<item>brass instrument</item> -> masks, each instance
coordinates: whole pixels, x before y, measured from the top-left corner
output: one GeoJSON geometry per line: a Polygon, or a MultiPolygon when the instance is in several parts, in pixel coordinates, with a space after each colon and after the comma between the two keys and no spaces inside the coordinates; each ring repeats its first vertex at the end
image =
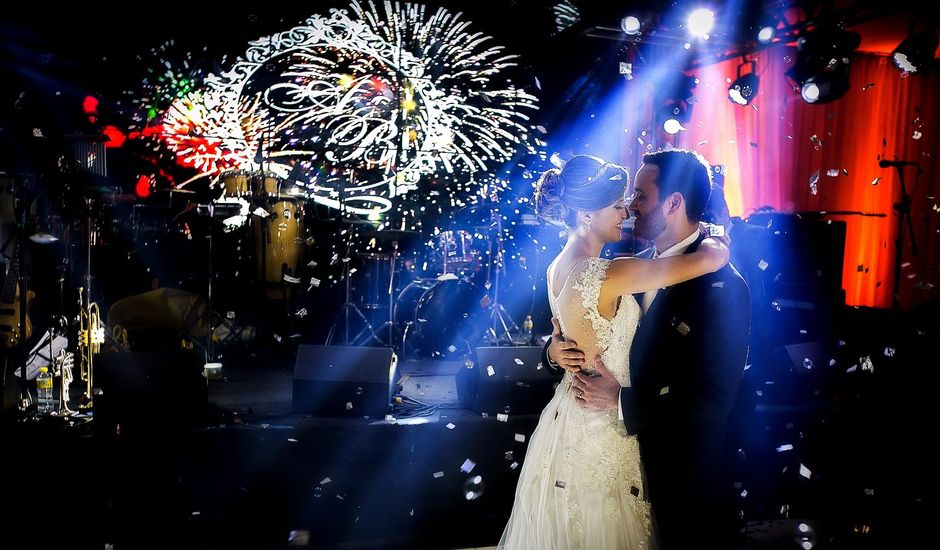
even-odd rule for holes
{"type": "Polygon", "coordinates": [[[80,356],[80,379],[86,383],[86,389],[82,399],[82,408],[91,408],[93,404],[93,356],[100,351],[100,346],[104,341],[104,328],[101,322],[98,304],[91,302],[90,291],[85,295],[84,288],[80,287],[79,292],[80,313],[79,321],[78,345],[80,356]]]}

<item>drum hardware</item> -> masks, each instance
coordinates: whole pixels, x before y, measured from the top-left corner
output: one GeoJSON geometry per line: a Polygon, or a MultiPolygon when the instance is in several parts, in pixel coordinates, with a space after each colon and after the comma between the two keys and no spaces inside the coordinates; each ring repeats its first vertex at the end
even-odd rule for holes
{"type": "Polygon", "coordinates": [[[204,347],[205,359],[206,364],[220,364],[216,362],[214,343],[215,329],[212,310],[213,304],[213,281],[215,277],[213,256],[214,252],[214,236],[216,225],[215,219],[224,219],[232,216],[232,207],[237,205],[224,204],[220,205],[210,203],[208,204],[197,204],[194,209],[196,213],[207,217],[209,221],[207,234],[208,244],[207,267],[208,271],[207,290],[206,324],[207,328],[206,335],[206,342],[204,347]]]}
{"type": "MultiPolygon", "coordinates": [[[[384,346],[389,345],[379,338],[374,328],[358,306],[353,302],[351,294],[351,264],[350,257],[353,245],[352,236],[355,223],[347,219],[347,215],[342,189],[339,194],[339,207],[340,217],[346,225],[349,222],[345,231],[346,239],[345,257],[343,269],[343,276],[345,280],[345,301],[340,307],[326,338],[325,345],[333,345],[333,339],[341,323],[344,330],[344,340],[336,343],[343,345],[361,345],[372,340],[376,341],[379,345],[384,346]],[[350,338],[351,320],[350,315],[355,316],[362,323],[363,327],[354,337],[350,338]]],[[[355,187],[355,172],[351,171],[351,185],[355,187]]]]}
{"type": "MultiPolygon", "coordinates": [[[[342,320],[344,340],[335,344],[339,345],[360,345],[374,338],[380,345],[385,346],[385,342],[378,338],[376,330],[361,310],[354,302],[351,295],[351,261],[344,261],[343,274],[345,281],[345,301],[340,307],[335,317],[326,339],[325,345],[333,345],[333,338],[342,320]],[[352,314],[362,323],[363,327],[355,336],[350,337],[350,331],[351,327],[350,320],[352,314]]],[[[351,248],[347,242],[347,259],[351,248]]]]}
{"type": "Polygon", "coordinates": [[[472,250],[473,237],[470,233],[461,229],[445,231],[439,234],[436,241],[437,247],[442,258],[442,274],[447,274],[469,265],[474,261],[472,250]]]}
{"type": "Polygon", "coordinates": [[[518,333],[520,329],[499,300],[501,274],[505,272],[505,250],[502,223],[502,218],[500,205],[493,205],[490,209],[490,217],[491,221],[489,227],[491,231],[496,231],[497,238],[488,238],[488,256],[490,260],[487,269],[485,288],[493,291],[492,300],[489,304],[490,310],[490,316],[485,335],[485,342],[494,346],[499,346],[502,341],[507,345],[513,345],[512,333],[518,333]]]}

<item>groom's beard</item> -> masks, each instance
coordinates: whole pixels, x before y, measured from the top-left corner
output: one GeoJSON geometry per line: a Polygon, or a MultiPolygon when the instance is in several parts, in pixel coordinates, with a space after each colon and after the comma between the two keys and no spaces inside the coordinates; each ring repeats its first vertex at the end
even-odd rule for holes
{"type": "Polygon", "coordinates": [[[647,214],[637,217],[634,226],[634,231],[637,236],[648,241],[652,241],[664,233],[666,229],[666,220],[661,207],[656,207],[647,214]]]}

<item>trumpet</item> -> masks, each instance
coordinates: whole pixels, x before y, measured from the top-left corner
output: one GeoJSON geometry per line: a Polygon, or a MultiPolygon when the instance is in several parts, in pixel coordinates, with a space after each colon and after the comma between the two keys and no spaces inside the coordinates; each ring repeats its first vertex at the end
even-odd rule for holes
{"type": "Polygon", "coordinates": [[[90,300],[90,291],[86,301],[84,294],[84,288],[79,287],[79,302],[80,306],[78,344],[80,356],[80,377],[86,384],[86,389],[82,399],[82,408],[91,408],[93,404],[93,355],[99,352],[101,345],[104,341],[104,328],[101,323],[99,306],[90,300]]]}

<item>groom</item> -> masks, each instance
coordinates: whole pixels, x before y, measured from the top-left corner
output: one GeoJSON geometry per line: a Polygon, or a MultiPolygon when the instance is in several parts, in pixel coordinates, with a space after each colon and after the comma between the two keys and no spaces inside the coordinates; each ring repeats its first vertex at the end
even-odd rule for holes
{"type": "MultiPolygon", "coordinates": [[[[559,338],[558,328],[546,348],[547,364],[576,372],[571,389],[581,406],[592,409],[617,410],[629,433],[638,435],[654,517],[662,550],[701,548],[734,548],[733,520],[729,516],[726,449],[727,421],[744,372],[750,319],[748,288],[739,273],[729,264],[718,271],[670,287],[635,296],[644,312],[630,351],[630,387],[622,387],[598,358],[591,358],[597,376],[579,373],[585,361],[576,344],[559,338]]],[[[670,150],[646,154],[635,179],[635,193],[629,208],[635,218],[634,231],[637,236],[654,243],[653,258],[694,252],[703,238],[698,227],[709,196],[711,179],[708,165],[699,154],[684,150],[670,150]]]]}

